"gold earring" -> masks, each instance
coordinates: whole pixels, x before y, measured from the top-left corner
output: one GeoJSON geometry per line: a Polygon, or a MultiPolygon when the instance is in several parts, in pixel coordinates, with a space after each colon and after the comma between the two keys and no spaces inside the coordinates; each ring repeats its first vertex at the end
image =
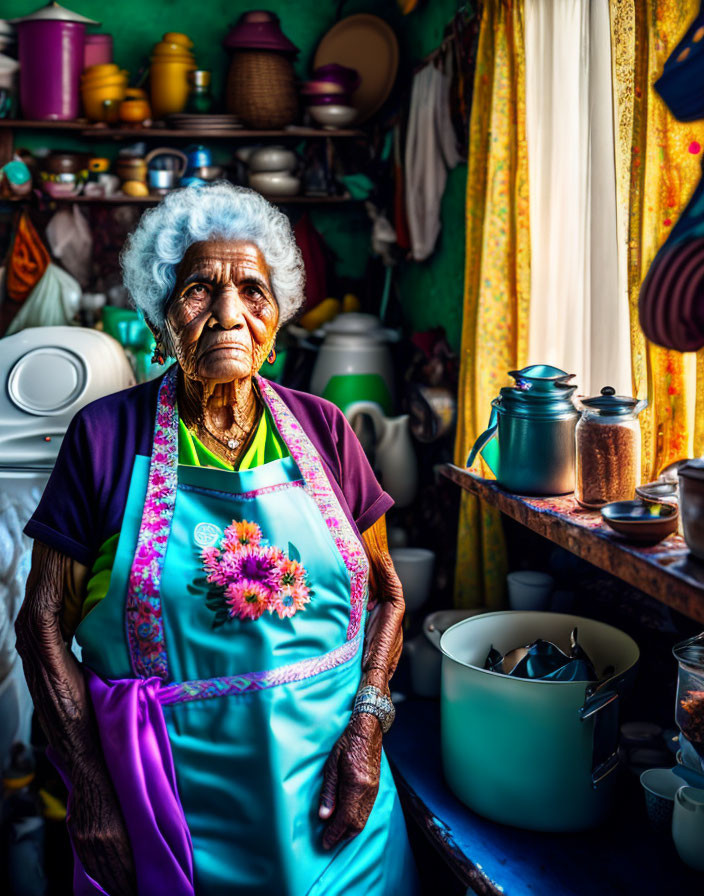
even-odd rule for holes
{"type": "Polygon", "coordinates": [[[166,350],[163,344],[158,340],[155,343],[155,347],[151,358],[151,362],[162,366],[165,364],[166,356],[166,350]]]}

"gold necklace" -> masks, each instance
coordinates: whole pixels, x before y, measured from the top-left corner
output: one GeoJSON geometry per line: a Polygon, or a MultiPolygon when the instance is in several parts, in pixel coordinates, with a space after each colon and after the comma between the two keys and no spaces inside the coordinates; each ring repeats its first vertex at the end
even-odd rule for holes
{"type": "Polygon", "coordinates": [[[236,456],[239,448],[245,443],[249,442],[250,438],[254,433],[261,416],[261,407],[255,396],[251,418],[247,420],[245,426],[236,421],[233,422],[243,435],[244,439],[238,439],[232,436],[226,439],[221,438],[208,427],[205,422],[205,416],[204,413],[199,421],[200,428],[214,441],[220,446],[226,448],[236,456]]]}

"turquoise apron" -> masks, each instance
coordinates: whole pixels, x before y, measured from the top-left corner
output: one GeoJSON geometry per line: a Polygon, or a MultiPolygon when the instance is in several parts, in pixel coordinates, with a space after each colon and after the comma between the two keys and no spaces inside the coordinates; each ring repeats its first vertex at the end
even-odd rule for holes
{"type": "Polygon", "coordinates": [[[76,634],[86,666],[106,680],[143,678],[156,683],[173,761],[177,790],[192,843],[194,891],[205,896],[244,894],[248,896],[391,896],[416,893],[416,877],[401,810],[387,760],[382,756],[379,792],[364,831],[332,852],[321,849],[323,826],[317,815],[325,761],[347,724],[360,680],[368,570],[365,554],[328,481],[318,453],[281,398],[263,379],[258,387],[292,456],[240,472],[177,465],[176,368],[166,374],[161,386],[151,458],[136,456],[109,593],[83,620],[76,634]]]}

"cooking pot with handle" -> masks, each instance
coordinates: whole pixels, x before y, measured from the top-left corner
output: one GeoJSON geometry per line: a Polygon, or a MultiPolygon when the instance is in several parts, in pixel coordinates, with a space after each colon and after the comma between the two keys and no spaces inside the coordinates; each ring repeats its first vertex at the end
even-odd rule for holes
{"type": "Polygon", "coordinates": [[[572,615],[544,612],[506,611],[479,615],[459,622],[442,635],[441,735],[444,772],[450,788],[469,808],[494,821],[529,829],[555,832],[583,830],[598,825],[609,812],[616,776],[620,701],[633,684],[639,653],[637,645],[628,635],[604,623],[572,615]],[[552,642],[568,654],[571,632],[576,626],[580,642],[601,678],[596,682],[523,679],[483,669],[490,646],[503,654],[541,638],[552,642]]]}

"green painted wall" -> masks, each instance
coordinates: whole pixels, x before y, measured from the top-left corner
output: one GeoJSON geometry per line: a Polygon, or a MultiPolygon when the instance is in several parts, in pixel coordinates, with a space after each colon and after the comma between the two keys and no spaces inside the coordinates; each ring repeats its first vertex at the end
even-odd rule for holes
{"type": "MultiPolygon", "coordinates": [[[[301,49],[297,64],[298,73],[307,74],[310,60],[318,41],[324,32],[334,24],[338,0],[267,0],[259,5],[255,0],[144,0],[119,0],[109,3],[104,0],[65,0],[62,5],[102,23],[98,30],[113,34],[115,61],[135,75],[142,64],[148,65],[148,58],[152,47],[166,31],[183,31],[194,41],[194,52],[199,66],[213,70],[214,89],[218,96],[223,85],[229,59],[221,44],[230,26],[245,11],[262,7],[274,12],[281,18],[282,31],[301,49]]],[[[379,0],[375,3],[363,0],[349,0],[344,5],[345,14],[361,11],[371,11],[398,22],[394,0],[379,0]]],[[[13,18],[29,13],[42,5],[42,0],[3,0],[2,18],[13,18]]]]}
{"type": "MultiPolygon", "coordinates": [[[[449,175],[442,206],[442,228],[434,254],[423,263],[405,262],[398,274],[397,282],[405,319],[410,330],[421,331],[437,326],[444,326],[452,348],[459,349],[461,334],[464,277],[466,164],[461,164],[449,175]]],[[[451,21],[458,4],[455,0],[427,0],[403,20],[409,56],[416,60],[422,59],[441,43],[445,26],[451,21]]]]}
{"type": "MultiPolygon", "coordinates": [[[[149,52],[165,31],[182,31],[191,36],[198,65],[212,70],[214,94],[221,95],[229,59],[221,45],[227,30],[243,11],[257,7],[255,0],[119,0],[110,4],[102,0],[64,0],[66,6],[101,22],[100,31],[113,33],[115,61],[134,75],[148,63],[149,52]]],[[[453,345],[459,345],[461,315],[464,247],[463,230],[465,168],[463,164],[450,175],[443,205],[443,229],[435,254],[424,264],[404,263],[397,278],[405,320],[411,329],[424,329],[441,324],[445,327],[453,345]]],[[[426,55],[441,41],[444,28],[456,9],[456,0],[421,0],[418,8],[406,18],[400,14],[395,0],[350,0],[343,4],[343,15],[366,11],[385,17],[394,27],[399,37],[402,60],[397,90],[402,91],[409,86],[409,63],[426,55]]],[[[369,223],[362,207],[316,209],[310,214],[338,258],[337,273],[344,277],[361,277],[365,270],[369,246],[369,223]]],[[[299,76],[307,77],[318,40],[335,21],[339,0],[267,0],[260,5],[279,14],[284,32],[301,50],[296,66],[299,76]]],[[[32,149],[48,144],[68,149],[84,148],[80,139],[25,132],[18,136],[20,144],[32,149]]],[[[2,16],[8,18],[24,15],[39,7],[41,0],[3,0],[2,16]]],[[[93,144],[95,151],[114,151],[115,147],[93,144]]]]}

